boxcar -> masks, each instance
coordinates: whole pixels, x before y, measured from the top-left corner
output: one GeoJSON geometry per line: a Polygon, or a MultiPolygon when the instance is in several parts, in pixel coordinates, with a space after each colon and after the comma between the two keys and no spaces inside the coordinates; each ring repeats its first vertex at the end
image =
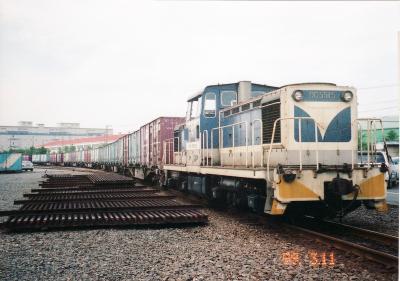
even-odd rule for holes
{"type": "Polygon", "coordinates": [[[160,117],[146,124],[140,128],[141,143],[140,147],[141,157],[140,164],[144,166],[151,167],[156,167],[161,166],[163,157],[163,143],[168,139],[173,138],[173,134],[175,126],[184,122],[186,120],[181,117],[160,117]]]}

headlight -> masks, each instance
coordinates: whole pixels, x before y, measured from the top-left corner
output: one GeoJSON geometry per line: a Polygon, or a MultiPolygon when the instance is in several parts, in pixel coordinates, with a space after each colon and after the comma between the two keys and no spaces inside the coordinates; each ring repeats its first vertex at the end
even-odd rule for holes
{"type": "Polygon", "coordinates": [[[302,100],[303,100],[303,92],[301,90],[297,90],[293,92],[292,96],[294,100],[298,102],[302,100]]]}
{"type": "Polygon", "coordinates": [[[349,91],[345,92],[344,92],[341,97],[343,101],[348,102],[350,102],[353,98],[353,93],[349,91]]]}

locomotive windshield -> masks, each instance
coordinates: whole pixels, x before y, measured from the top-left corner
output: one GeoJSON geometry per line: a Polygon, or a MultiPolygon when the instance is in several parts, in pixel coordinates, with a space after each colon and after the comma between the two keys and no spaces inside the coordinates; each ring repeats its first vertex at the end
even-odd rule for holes
{"type": "Polygon", "coordinates": [[[187,120],[193,119],[199,117],[201,109],[200,110],[201,104],[201,97],[194,99],[188,102],[187,113],[187,120]]]}
{"type": "Polygon", "coordinates": [[[212,118],[215,117],[216,113],[216,97],[215,93],[209,92],[205,94],[204,112],[204,116],[208,118],[212,118]]]}

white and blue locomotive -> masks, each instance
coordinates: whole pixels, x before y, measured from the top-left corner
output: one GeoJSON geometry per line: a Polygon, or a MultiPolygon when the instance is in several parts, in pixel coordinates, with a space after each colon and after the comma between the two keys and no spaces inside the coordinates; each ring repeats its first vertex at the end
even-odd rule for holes
{"type": "Polygon", "coordinates": [[[173,151],[173,157],[164,157],[161,169],[164,171],[163,184],[200,194],[218,202],[231,205],[244,206],[273,215],[279,215],[292,212],[303,212],[315,215],[326,216],[344,215],[364,203],[369,208],[384,211],[388,208],[385,200],[387,186],[384,175],[388,168],[383,165],[376,165],[372,160],[375,152],[377,120],[362,120],[357,118],[357,102],[356,89],[328,83],[306,83],[275,87],[243,81],[234,84],[211,85],[189,99],[185,123],[175,128],[174,137],[164,143],[165,156],[168,151],[173,151]],[[368,123],[368,141],[366,151],[371,157],[367,163],[358,163],[359,124],[364,121],[368,123]]]}

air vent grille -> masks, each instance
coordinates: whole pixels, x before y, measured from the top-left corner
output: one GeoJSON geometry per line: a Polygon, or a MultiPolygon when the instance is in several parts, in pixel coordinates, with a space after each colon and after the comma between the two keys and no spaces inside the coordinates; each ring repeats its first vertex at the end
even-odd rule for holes
{"type": "MultiPolygon", "coordinates": [[[[263,134],[263,143],[270,143],[271,141],[273,128],[275,120],[276,120],[281,117],[280,116],[280,100],[278,99],[276,100],[270,101],[262,104],[263,108],[262,109],[263,134]]],[[[277,122],[274,139],[274,143],[280,143],[281,141],[281,126],[280,122],[277,122]]]]}

